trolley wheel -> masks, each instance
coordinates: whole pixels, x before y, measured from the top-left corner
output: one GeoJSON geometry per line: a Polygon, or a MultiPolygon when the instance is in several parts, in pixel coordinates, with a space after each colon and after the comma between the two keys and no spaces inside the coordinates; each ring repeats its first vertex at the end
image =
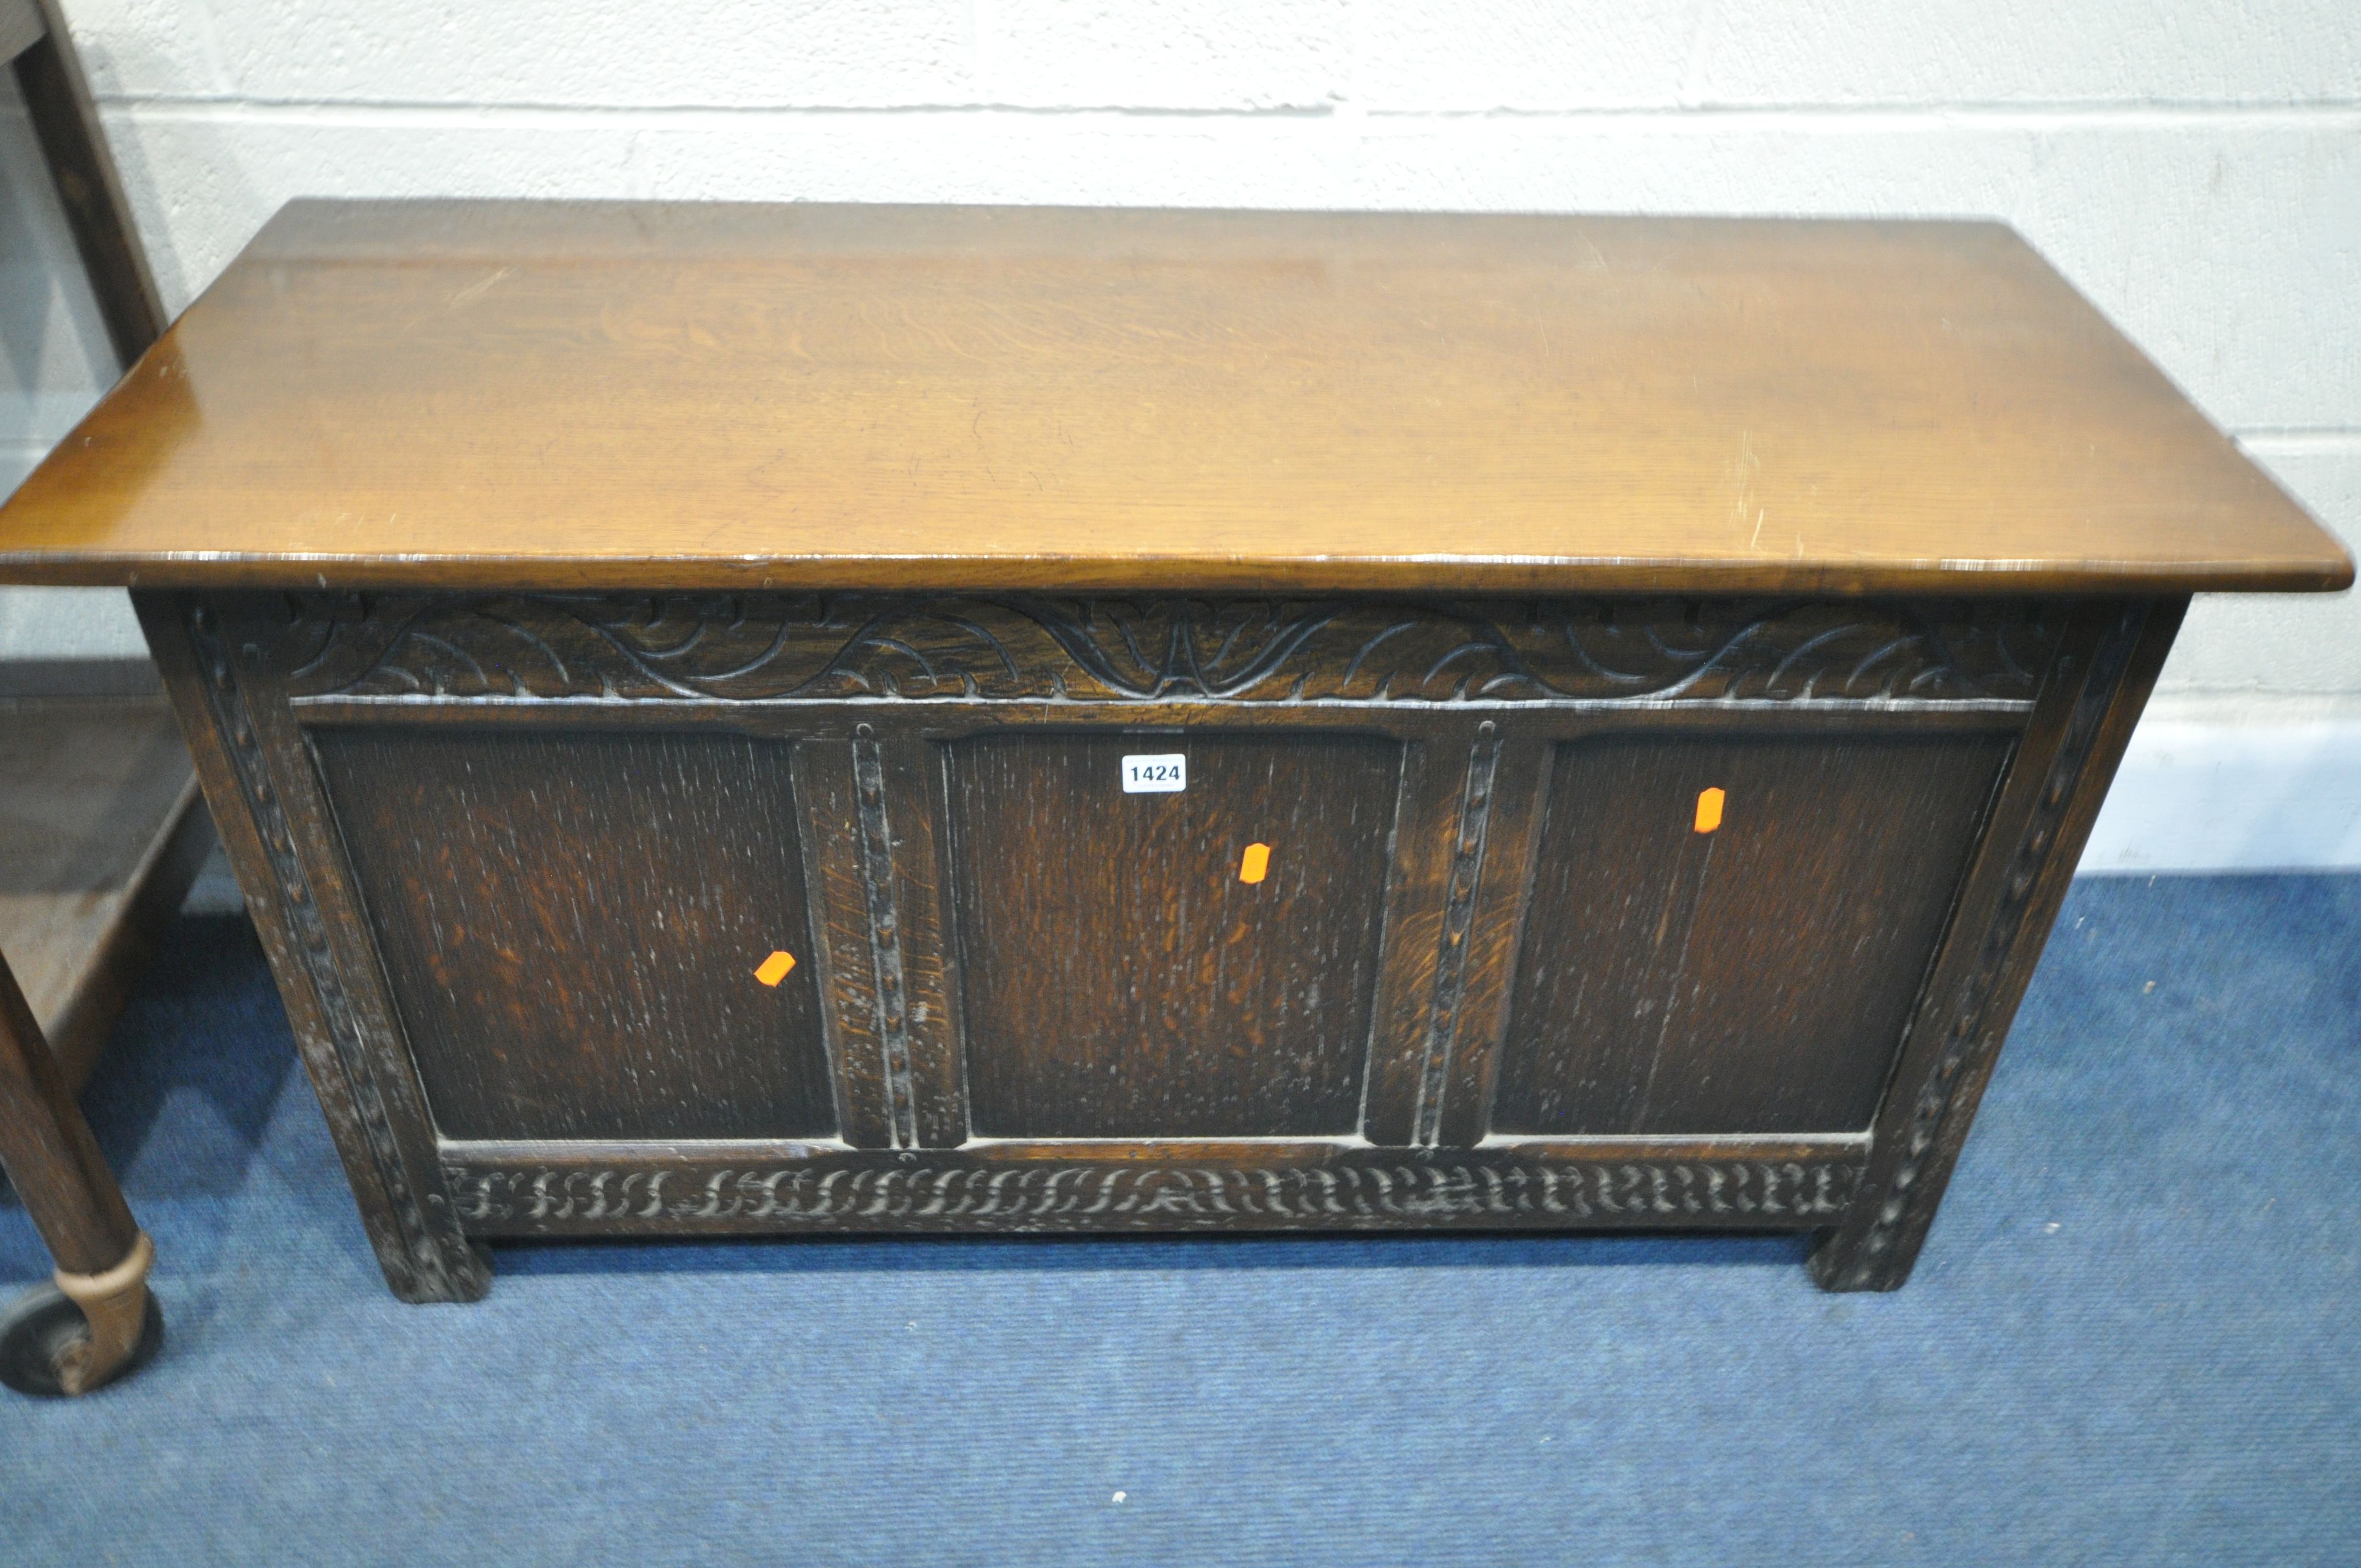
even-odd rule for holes
{"type": "Polygon", "coordinates": [[[127,1358],[99,1384],[71,1391],[66,1387],[67,1368],[73,1347],[87,1340],[88,1326],[81,1309],[53,1284],[45,1284],[23,1294],[0,1318],[0,1383],[22,1394],[45,1398],[68,1397],[70,1393],[86,1393],[142,1369],[160,1350],[164,1337],[163,1316],[153,1291],[148,1292],[140,1336],[127,1358]]]}

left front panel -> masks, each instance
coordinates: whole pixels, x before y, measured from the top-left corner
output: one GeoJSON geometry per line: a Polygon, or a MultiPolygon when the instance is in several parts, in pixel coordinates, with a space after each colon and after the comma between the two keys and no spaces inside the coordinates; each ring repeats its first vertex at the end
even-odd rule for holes
{"type": "Polygon", "coordinates": [[[485,1140],[831,1137],[839,1126],[824,1047],[786,742],[721,731],[558,730],[467,724],[311,728],[307,733],[436,1127],[445,1137],[485,1140]]]}

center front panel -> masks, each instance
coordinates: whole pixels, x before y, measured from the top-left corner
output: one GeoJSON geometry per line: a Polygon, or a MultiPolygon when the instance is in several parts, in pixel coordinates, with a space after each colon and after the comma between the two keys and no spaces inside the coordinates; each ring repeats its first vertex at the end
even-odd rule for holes
{"type": "Polygon", "coordinates": [[[952,741],[947,749],[969,1095],[974,1133],[989,1137],[1185,1137],[1351,1135],[1358,1127],[1401,748],[1390,739],[1335,734],[1000,734],[952,741]],[[1126,756],[1185,756],[1186,788],[1125,792],[1126,756]]]}

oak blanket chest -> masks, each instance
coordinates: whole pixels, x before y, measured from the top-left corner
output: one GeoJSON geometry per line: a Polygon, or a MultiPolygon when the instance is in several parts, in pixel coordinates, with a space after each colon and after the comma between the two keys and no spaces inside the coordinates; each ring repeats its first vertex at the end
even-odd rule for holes
{"type": "Polygon", "coordinates": [[[284,211],[0,512],[0,578],[132,587],[390,1283],[414,1301],[480,1296],[488,1237],[741,1232],[1617,1227],[1809,1230],[1823,1285],[1891,1288],[1906,1277],[2107,784],[2192,591],[2338,588],[2350,560],[2032,252],[1999,225],[911,208],[302,203],[284,211]]]}

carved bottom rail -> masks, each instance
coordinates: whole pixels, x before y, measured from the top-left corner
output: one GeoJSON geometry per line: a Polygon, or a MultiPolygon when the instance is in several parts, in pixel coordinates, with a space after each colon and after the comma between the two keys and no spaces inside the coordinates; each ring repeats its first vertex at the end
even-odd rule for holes
{"type": "Polygon", "coordinates": [[[1856,1149],[1794,1151],[1793,1157],[1532,1159],[1486,1151],[1458,1151],[1423,1159],[1388,1151],[1303,1163],[1193,1162],[1176,1155],[1161,1160],[1006,1160],[950,1154],[884,1158],[851,1151],[800,1159],[668,1157],[575,1163],[471,1158],[455,1149],[445,1167],[464,1225],[474,1234],[507,1236],[646,1232],[946,1231],[1039,1233],[1059,1231],[1347,1228],[1620,1228],[1800,1229],[1835,1223],[1852,1196],[1861,1160],[1856,1149]]]}

